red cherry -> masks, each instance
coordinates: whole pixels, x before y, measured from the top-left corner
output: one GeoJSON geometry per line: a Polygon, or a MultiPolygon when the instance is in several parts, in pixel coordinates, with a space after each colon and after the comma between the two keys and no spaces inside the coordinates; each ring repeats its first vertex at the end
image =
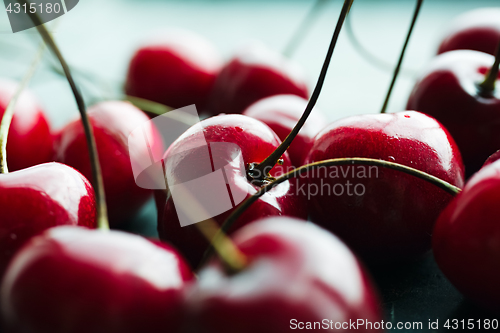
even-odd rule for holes
{"type": "Polygon", "coordinates": [[[176,332],[182,316],[182,293],[187,282],[192,279],[192,274],[182,258],[172,249],[165,245],[157,245],[141,237],[117,231],[93,231],[80,228],[57,227],[49,230],[29,242],[16,256],[9,267],[2,285],[1,296],[3,317],[10,325],[23,331],[40,333],[93,332],[121,333],[132,332],[176,332]]]}
{"type": "Polygon", "coordinates": [[[87,179],[74,169],[60,163],[47,163],[6,174],[0,174],[0,209],[1,213],[0,226],[0,275],[1,277],[8,263],[16,251],[30,238],[53,226],[66,225],[81,226],[96,228],[96,209],[93,189],[87,179]]]}
{"type": "MultiPolygon", "coordinates": [[[[8,166],[11,171],[19,170],[42,163],[48,162],[52,159],[53,151],[53,140],[47,118],[37,101],[34,95],[27,91],[21,94],[16,104],[15,111],[9,131],[7,145],[8,166]]],[[[17,83],[9,80],[0,79],[0,119],[2,119],[6,108],[18,88],[17,83]]]]}
{"type": "Polygon", "coordinates": [[[296,64],[260,44],[252,44],[239,50],[236,54],[222,69],[216,79],[210,99],[209,110],[210,114],[229,113],[241,113],[251,104],[266,97],[281,94],[292,94],[308,99],[308,88],[301,70],[296,64]]]}
{"type": "MultiPolygon", "coordinates": [[[[224,170],[226,181],[221,184],[217,180],[203,179],[200,190],[207,191],[207,199],[214,198],[213,205],[224,205],[229,209],[213,217],[220,225],[224,221],[239,203],[260,189],[260,184],[249,181],[244,169],[248,164],[263,161],[280,143],[279,137],[266,125],[255,119],[241,115],[221,115],[203,120],[200,125],[191,127],[170,146],[164,156],[166,175],[170,186],[194,180],[207,175],[215,175],[214,171],[224,170]],[[209,144],[209,149],[199,143],[200,136],[209,144]],[[242,160],[237,159],[242,155],[242,160]]],[[[158,230],[161,239],[172,243],[184,254],[192,266],[196,267],[209,244],[193,224],[181,227],[178,215],[178,202],[171,197],[167,200],[163,191],[155,191],[158,211],[158,230]]],[[[284,215],[307,218],[306,200],[297,190],[295,182],[286,181],[264,195],[247,210],[230,229],[231,232],[256,219],[273,215],[284,215]]],[[[275,177],[293,169],[287,153],[283,157],[283,165],[274,167],[269,174],[275,177]]],[[[193,202],[185,199],[186,209],[196,210],[193,202]]]]}
{"type": "MultiPolygon", "coordinates": [[[[410,259],[421,255],[430,249],[432,228],[436,219],[453,197],[441,189],[425,181],[399,171],[360,165],[318,169],[307,178],[311,200],[311,212],[312,220],[341,237],[356,252],[369,262],[382,263],[410,259]]],[[[433,175],[458,187],[463,187],[463,166],[458,148],[446,129],[434,119],[418,112],[406,111],[398,113],[356,116],[342,119],[331,124],[317,135],[307,161],[312,162],[335,158],[356,157],[374,158],[409,166],[433,175]]]]}
{"type": "MultiPolygon", "coordinates": [[[[192,314],[189,323],[193,332],[217,333],[236,332],[242,333],[267,332],[277,333],[290,331],[298,328],[308,322],[326,322],[330,325],[328,331],[343,331],[333,326],[338,323],[361,320],[380,323],[381,318],[377,297],[365,272],[349,249],[335,236],[316,226],[299,220],[281,217],[274,217],[255,222],[243,228],[236,233],[234,239],[237,246],[248,258],[249,264],[245,269],[233,275],[227,274],[221,264],[215,260],[200,272],[198,282],[190,293],[188,299],[188,308],[192,314]]],[[[371,332],[376,330],[360,329],[365,332],[371,332]]]]}
{"type": "MultiPolygon", "coordinates": [[[[111,226],[115,227],[123,221],[131,218],[137,211],[152,195],[152,191],[136,186],[130,160],[150,160],[150,153],[146,146],[142,151],[135,150],[133,156],[129,156],[128,143],[128,135],[135,129],[149,120],[147,116],[129,103],[117,101],[98,103],[89,109],[88,114],[93,129],[103,176],[108,212],[111,226]]],[[[57,150],[57,160],[73,167],[90,179],[91,175],[91,168],[84,131],[80,120],[76,119],[62,129],[57,150]]],[[[150,121],[143,128],[150,142],[150,148],[152,156],[159,159],[164,150],[161,135],[150,121]]]]}
{"type": "Polygon", "coordinates": [[[445,53],[435,58],[417,82],[408,101],[407,108],[421,111],[434,117],[446,127],[456,141],[462,154],[468,175],[472,174],[479,169],[486,159],[490,155],[500,148],[500,102],[498,89],[494,91],[492,96],[488,98],[480,96],[477,85],[483,81],[486,74],[494,62],[494,57],[481,52],[464,50],[458,50],[445,53]]]}
{"type": "Polygon", "coordinates": [[[128,95],[134,96],[161,103],[174,108],[178,108],[193,104],[197,106],[199,110],[203,110],[206,106],[207,99],[221,65],[221,59],[212,45],[202,37],[191,32],[180,30],[173,30],[164,33],[152,39],[136,51],[130,63],[125,86],[125,90],[128,95]]]}
{"type": "MultiPolygon", "coordinates": [[[[288,136],[299,120],[307,106],[308,101],[295,95],[277,95],[260,100],[245,110],[243,114],[259,120],[263,122],[271,128],[278,136],[282,141],[288,136]]],[[[328,123],[325,117],[318,110],[314,110],[310,115],[302,128],[293,141],[288,150],[292,164],[296,167],[303,165],[304,161],[312,146],[314,136],[325,127],[328,123]]]]}
{"type": "Polygon", "coordinates": [[[438,49],[438,54],[454,50],[466,49],[480,51],[494,55],[497,47],[500,41],[500,8],[480,8],[465,13],[454,19],[446,33],[438,49]]]}
{"type": "Polygon", "coordinates": [[[433,235],[433,250],[436,261],[443,272],[459,291],[478,304],[500,314],[500,265],[500,223],[498,223],[500,195],[500,162],[498,161],[483,168],[470,179],[462,191],[442,213],[436,223],[433,235]]]}
{"type": "Polygon", "coordinates": [[[498,151],[492,154],[485,162],[483,166],[484,167],[500,159],[500,150],[498,150],[498,151]]]}

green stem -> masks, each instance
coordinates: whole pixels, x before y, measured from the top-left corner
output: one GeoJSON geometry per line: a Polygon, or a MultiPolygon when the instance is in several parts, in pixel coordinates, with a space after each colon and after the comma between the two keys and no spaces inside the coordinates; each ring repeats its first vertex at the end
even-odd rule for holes
{"type": "Polygon", "coordinates": [[[285,57],[290,57],[293,55],[297,48],[303,41],[308,32],[310,31],[313,25],[321,11],[330,0],[316,0],[313,6],[309,11],[288,42],[283,52],[285,57]]]}
{"type": "Polygon", "coordinates": [[[343,24],[351,6],[354,0],[345,0],[338,20],[330,43],[329,48],[322,67],[316,86],[303,114],[295,126],[279,147],[264,160],[254,168],[256,174],[263,179],[278,161],[288,148],[306,121],[314,107],[320,95],[332,56],[343,24]]]}
{"type": "Polygon", "coordinates": [[[410,26],[404,43],[401,52],[398,62],[394,70],[393,76],[387,93],[380,113],[385,113],[394,87],[399,73],[401,68],[407,47],[417,19],[423,2],[423,0],[417,0],[416,6],[414,12],[410,26]]]}
{"type": "Polygon", "coordinates": [[[173,108],[167,106],[156,102],[134,96],[126,95],[124,100],[128,101],[138,108],[146,112],[148,112],[152,113],[156,115],[161,115],[168,112],[173,110],[173,108]]]}
{"type": "Polygon", "coordinates": [[[495,57],[495,61],[491,68],[487,74],[485,79],[482,83],[478,85],[479,89],[479,95],[483,97],[489,98],[493,97],[493,93],[495,89],[495,84],[498,77],[500,61],[500,43],[498,43],[495,57]]]}
{"type": "Polygon", "coordinates": [[[0,174],[8,174],[7,156],[7,152],[6,150],[7,146],[8,134],[13,116],[15,111],[15,107],[18,100],[22,92],[28,85],[42,59],[45,48],[45,43],[42,43],[39,48],[37,53],[32,63],[23,79],[19,85],[15,93],[12,97],[7,107],[4,112],[0,125],[0,174]]]}
{"type": "MultiPolygon", "coordinates": [[[[88,118],[84,101],[74,81],[69,67],[66,62],[53,38],[42,23],[37,13],[29,13],[29,17],[33,22],[42,38],[50,49],[58,59],[65,74],[74,96],[80,113],[89,151],[92,173],[92,181],[95,191],[97,206],[97,220],[99,229],[109,230],[109,223],[107,215],[107,211],[104,188],[101,169],[98,157],[93,131],[88,118]]],[[[28,2],[26,0],[22,0],[23,4],[28,2]]]]}
{"type": "MultiPolygon", "coordinates": [[[[461,189],[447,182],[425,172],[400,164],[377,159],[365,158],[336,158],[317,162],[305,165],[298,168],[281,176],[272,182],[264,186],[256,193],[247,199],[236,208],[224,222],[220,229],[221,233],[226,234],[237,219],[259,198],[273,188],[282,183],[303,173],[318,167],[323,167],[349,165],[365,165],[382,167],[399,171],[415,176],[437,186],[452,195],[455,195],[462,191],[461,189]]],[[[213,250],[211,246],[205,252],[202,260],[202,264],[209,258],[213,250]]]]}

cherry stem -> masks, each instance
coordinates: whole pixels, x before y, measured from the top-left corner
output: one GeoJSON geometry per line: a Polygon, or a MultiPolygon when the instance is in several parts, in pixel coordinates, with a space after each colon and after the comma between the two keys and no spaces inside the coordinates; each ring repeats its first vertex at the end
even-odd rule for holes
{"type": "MultiPolygon", "coordinates": [[[[209,243],[211,248],[215,250],[225,267],[228,274],[234,274],[244,269],[247,264],[247,258],[232,241],[230,237],[227,236],[225,232],[221,232],[219,224],[214,219],[208,219],[201,222],[195,223],[196,227],[209,243]]],[[[183,194],[186,198],[185,202],[189,202],[189,208],[182,205],[176,205],[176,209],[180,209],[187,217],[196,220],[196,216],[193,215],[193,212],[203,212],[204,210],[202,206],[198,204],[197,200],[189,194],[186,190],[183,194]]],[[[162,167],[165,180],[166,192],[166,201],[168,201],[171,197],[166,176],[166,170],[164,161],[162,159],[162,167]]]]}
{"type": "Polygon", "coordinates": [[[495,83],[498,77],[500,61],[500,42],[499,42],[496,50],[495,61],[491,68],[488,72],[485,79],[482,83],[478,85],[479,89],[479,95],[483,97],[489,98],[493,97],[493,93],[495,89],[495,83]]]}
{"type": "Polygon", "coordinates": [[[295,126],[290,133],[275,151],[269,155],[266,159],[259,164],[255,166],[254,170],[262,177],[265,177],[278,161],[288,148],[306,121],[314,107],[318,99],[321,92],[332,56],[343,24],[351,6],[354,0],[345,0],[337,23],[330,43],[329,48],[322,67],[316,86],[303,114],[295,126]]]}
{"type": "MultiPolygon", "coordinates": [[[[34,13],[29,12],[29,17],[33,22],[42,38],[50,49],[58,59],[65,74],[74,96],[80,113],[82,122],[84,129],[88,147],[89,147],[89,154],[92,172],[92,181],[95,191],[97,206],[97,220],[99,229],[105,230],[109,230],[109,223],[107,215],[107,209],[102,174],[97,152],[95,140],[90,122],[87,115],[84,101],[72,77],[70,69],[58,47],[54,40],[40,19],[36,12],[34,13]]],[[[22,0],[23,3],[27,4],[27,0],[22,0]]]]}
{"type": "Polygon", "coordinates": [[[298,47],[303,41],[312,27],[317,18],[321,11],[330,0],[316,0],[313,6],[304,18],[301,23],[288,42],[283,52],[284,56],[291,57],[295,52],[298,47]]]}
{"type": "Polygon", "coordinates": [[[158,103],[153,101],[137,97],[128,95],[126,95],[125,100],[131,103],[138,108],[146,112],[148,112],[152,113],[156,115],[161,115],[170,111],[174,110],[174,109],[163,104],[158,103]]]}
{"type": "MultiPolygon", "coordinates": [[[[378,57],[368,50],[358,39],[354,31],[352,22],[353,12],[352,8],[350,14],[347,16],[345,24],[345,32],[350,42],[353,47],[362,58],[366,61],[373,66],[378,68],[384,71],[393,71],[393,65],[382,59],[378,57]]],[[[410,76],[414,76],[418,72],[413,69],[408,69],[402,68],[400,72],[404,75],[410,76]]]]}
{"type": "Polygon", "coordinates": [[[45,43],[42,43],[40,46],[36,55],[26,74],[22,80],[4,112],[0,125],[0,174],[8,174],[7,156],[7,152],[6,150],[7,146],[8,134],[13,116],[15,111],[15,107],[17,102],[23,91],[28,85],[42,59],[45,48],[45,43]]]}
{"type": "Polygon", "coordinates": [[[416,22],[423,2],[423,0],[417,0],[416,6],[414,12],[410,26],[404,43],[401,52],[398,62],[394,70],[393,76],[380,113],[385,113],[394,87],[399,73],[401,68],[407,47],[416,22]]]}
{"type": "MultiPolygon", "coordinates": [[[[220,233],[226,233],[238,218],[260,197],[278,185],[307,171],[320,167],[351,165],[365,165],[382,167],[399,171],[409,174],[433,184],[454,196],[461,192],[461,189],[441,179],[422,171],[400,164],[377,159],[365,158],[337,158],[320,161],[305,165],[284,174],[277,178],[272,182],[264,186],[256,193],[247,199],[234,210],[229,217],[225,220],[220,229],[220,233]]],[[[213,248],[209,247],[205,252],[202,261],[203,264],[211,255],[213,248]]]]}

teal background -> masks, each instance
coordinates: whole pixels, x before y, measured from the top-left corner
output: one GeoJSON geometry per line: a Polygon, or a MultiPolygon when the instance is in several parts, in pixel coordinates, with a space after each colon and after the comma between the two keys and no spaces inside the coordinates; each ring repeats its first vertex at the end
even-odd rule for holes
{"type": "MultiPolygon", "coordinates": [[[[257,39],[279,51],[283,49],[300,21],[314,1],[232,1],[82,0],[71,12],[55,20],[60,25],[51,29],[67,60],[77,71],[76,78],[89,105],[98,99],[119,98],[128,62],[134,50],[149,33],[168,27],[181,27],[200,33],[213,42],[227,60],[236,47],[249,40],[257,39]]],[[[440,320],[441,328],[446,318],[495,318],[471,305],[446,281],[429,254],[424,260],[397,267],[385,267],[371,270],[382,294],[387,317],[391,321],[423,321],[426,333],[428,320],[440,320]]],[[[351,115],[378,112],[382,104],[392,72],[374,67],[357,54],[343,32],[339,40],[318,106],[332,120],[351,115]]],[[[420,71],[434,55],[443,30],[453,17],[472,8],[498,5],[499,1],[449,1],[427,0],[424,4],[408,49],[404,65],[405,70],[399,78],[389,108],[390,113],[403,110],[415,79],[414,73],[420,71]]],[[[379,57],[391,63],[396,63],[416,1],[384,1],[356,0],[351,12],[355,32],[363,45],[379,57]]],[[[49,53],[30,85],[45,107],[55,127],[61,127],[70,119],[78,116],[74,99],[65,80],[50,70],[50,64],[56,63],[49,53]]],[[[40,39],[35,29],[13,34],[10,30],[6,13],[0,11],[0,76],[20,80],[32,59],[40,39]]],[[[333,0],[318,19],[310,34],[293,58],[305,68],[312,89],[320,69],[342,2],[333,0]]],[[[152,201],[125,227],[130,230],[152,236],[156,235],[156,214],[154,205],[152,201]]]]}

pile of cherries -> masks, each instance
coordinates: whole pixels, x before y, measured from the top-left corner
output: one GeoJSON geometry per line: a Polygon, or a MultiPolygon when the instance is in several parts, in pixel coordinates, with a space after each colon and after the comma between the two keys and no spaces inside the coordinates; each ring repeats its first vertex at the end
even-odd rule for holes
{"type": "MultiPolygon", "coordinates": [[[[383,320],[379,297],[363,265],[394,264],[418,259],[432,248],[438,265],[451,282],[467,297],[489,311],[500,313],[500,166],[500,151],[486,159],[500,148],[500,93],[494,86],[498,73],[500,30],[500,9],[486,8],[460,16],[442,41],[439,52],[415,84],[406,108],[413,111],[349,117],[331,123],[315,108],[278,163],[271,164],[259,184],[248,173],[235,172],[225,175],[233,193],[240,192],[249,198],[288,170],[331,159],[366,158],[391,162],[416,169],[462,190],[455,196],[430,182],[398,170],[378,168],[376,176],[364,177],[350,171],[339,178],[320,173],[287,179],[263,194],[231,225],[227,234],[244,260],[243,268],[232,270],[221,256],[203,259],[210,242],[199,230],[201,225],[222,224],[239,206],[204,222],[181,227],[174,202],[168,191],[155,190],[160,241],[116,230],[98,230],[98,204],[91,183],[92,171],[84,127],[78,118],[55,132],[35,97],[26,91],[18,99],[9,133],[7,159],[12,172],[0,175],[0,223],[1,325],[9,332],[214,332],[289,332],[292,318],[301,323],[320,322],[327,317],[333,323],[361,319],[377,323],[383,320]],[[361,195],[311,195],[299,189],[329,187],[347,182],[362,184],[366,191],[361,195]],[[483,82],[488,75],[496,75],[488,84],[483,82]]],[[[193,104],[207,117],[168,147],[146,113],[125,101],[106,101],[90,107],[88,113],[96,143],[104,185],[110,228],[121,228],[154,193],[136,185],[131,164],[149,158],[164,161],[166,178],[191,179],[208,174],[195,151],[182,154],[197,135],[203,135],[210,148],[221,142],[239,145],[245,166],[259,165],[280,146],[301,118],[310,98],[307,82],[297,63],[259,44],[249,44],[224,63],[210,42],[190,32],[176,30],[139,48],[131,60],[125,85],[125,94],[176,108],[193,104]],[[142,151],[129,152],[127,136],[142,123],[150,144],[142,151]],[[200,165],[196,175],[184,173],[194,165],[200,165]]],[[[17,83],[3,79],[0,83],[0,117],[17,89],[17,83]]],[[[358,170],[359,165],[353,162],[346,170],[358,170]]],[[[223,151],[229,163],[234,152],[223,151]]]]}

